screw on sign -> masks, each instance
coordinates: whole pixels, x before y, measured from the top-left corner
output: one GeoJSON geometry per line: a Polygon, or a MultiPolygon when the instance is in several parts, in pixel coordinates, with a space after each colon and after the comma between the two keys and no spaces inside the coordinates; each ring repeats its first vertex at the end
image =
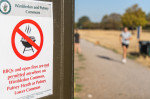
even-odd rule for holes
{"type": "MultiPolygon", "coordinates": [[[[17,24],[13,31],[11,40],[12,46],[13,49],[16,55],[21,59],[27,61],[31,60],[37,57],[41,51],[43,44],[43,33],[41,28],[35,21],[28,19],[24,19],[26,20],[23,20],[17,24]],[[41,41],[40,39],[40,45],[36,44],[35,41],[36,41],[34,36],[28,36],[19,28],[23,25],[24,25],[26,24],[30,24],[34,25],[37,29],[39,33],[41,41]],[[32,47],[34,47],[37,51],[37,52],[30,56],[26,56],[21,54],[18,50],[16,46],[15,39],[15,38],[17,34],[17,33],[22,37],[21,41],[25,48],[24,49],[23,53],[28,50],[25,49],[30,47],[31,48],[30,51],[31,49],[34,53],[34,51],[32,47]]],[[[32,31],[31,30],[29,26],[27,26],[25,31],[28,31],[28,33],[32,31]]]]}

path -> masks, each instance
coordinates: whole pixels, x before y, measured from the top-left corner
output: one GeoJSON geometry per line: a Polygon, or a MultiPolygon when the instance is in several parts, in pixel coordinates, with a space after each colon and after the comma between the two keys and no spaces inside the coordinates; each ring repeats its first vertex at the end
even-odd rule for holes
{"type": "MultiPolygon", "coordinates": [[[[117,54],[112,51],[93,44],[85,40],[81,40],[81,46],[82,52],[86,60],[84,61],[84,65],[85,69],[80,71],[79,73],[81,78],[77,80],[77,83],[79,83],[83,85],[83,89],[82,90],[78,95],[82,99],[150,99],[150,69],[147,68],[131,60],[127,60],[127,64],[123,64],[119,61],[121,61],[121,55],[117,54]]],[[[76,56],[75,58],[75,69],[79,64],[81,65],[76,56]]]]}

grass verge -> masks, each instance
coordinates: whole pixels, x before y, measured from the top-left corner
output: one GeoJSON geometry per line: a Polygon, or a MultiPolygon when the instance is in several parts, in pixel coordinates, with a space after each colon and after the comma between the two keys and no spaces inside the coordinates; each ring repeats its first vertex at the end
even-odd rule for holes
{"type": "MultiPolygon", "coordinates": [[[[75,96],[74,94],[74,99],[82,99],[78,97],[76,97],[76,94],[80,92],[81,90],[82,92],[83,85],[82,85],[78,83],[77,82],[78,79],[80,79],[79,71],[85,69],[85,66],[84,68],[83,63],[81,67],[80,65],[79,67],[74,69],[74,92],[75,96]]],[[[79,64],[80,64],[86,60],[84,56],[82,55],[84,54],[78,54],[78,56],[77,56],[79,64]]]]}

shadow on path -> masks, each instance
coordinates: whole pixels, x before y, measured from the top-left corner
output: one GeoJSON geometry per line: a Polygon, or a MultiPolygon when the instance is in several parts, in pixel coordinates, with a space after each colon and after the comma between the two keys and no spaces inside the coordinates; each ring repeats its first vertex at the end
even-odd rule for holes
{"type": "Polygon", "coordinates": [[[113,61],[116,62],[121,63],[121,61],[113,59],[109,57],[105,56],[97,55],[98,58],[104,59],[109,61],[113,61]]]}

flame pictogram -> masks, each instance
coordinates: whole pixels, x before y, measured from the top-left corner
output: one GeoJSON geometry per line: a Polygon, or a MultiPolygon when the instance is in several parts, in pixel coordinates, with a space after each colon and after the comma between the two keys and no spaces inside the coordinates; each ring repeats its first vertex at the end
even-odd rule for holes
{"type": "Polygon", "coordinates": [[[28,25],[27,24],[25,31],[28,35],[29,34],[31,33],[31,27],[28,25]]]}

